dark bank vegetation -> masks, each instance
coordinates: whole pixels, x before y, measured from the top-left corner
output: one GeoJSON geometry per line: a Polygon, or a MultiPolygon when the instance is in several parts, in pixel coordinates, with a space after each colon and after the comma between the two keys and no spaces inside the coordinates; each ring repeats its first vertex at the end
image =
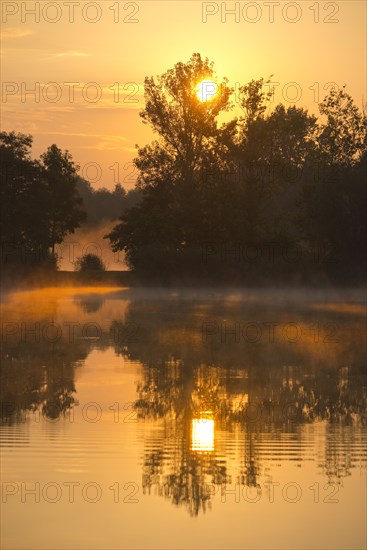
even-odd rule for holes
{"type": "Polygon", "coordinates": [[[99,272],[97,273],[103,272],[107,269],[105,264],[97,254],[87,253],[77,259],[75,263],[75,271],[80,272],[99,272]]]}
{"type": "Polygon", "coordinates": [[[114,251],[124,250],[130,267],[145,278],[184,280],[193,276],[201,279],[258,283],[282,281],[354,281],[363,279],[366,266],[363,252],[366,236],[367,118],[357,108],[345,88],[331,90],[319,107],[321,117],[317,118],[301,107],[271,106],[272,95],[264,79],[254,80],[240,88],[235,97],[226,79],[221,83],[217,95],[205,102],[198,101],[195,87],[203,78],[216,81],[213,65],[195,53],[187,64],[180,63],[157,79],[145,78],[145,109],[140,113],[144,123],[149,124],[157,135],[157,141],[139,149],[135,163],[140,173],[137,185],[143,194],[142,202],[124,213],[120,222],[109,235],[114,251]],[[233,98],[242,108],[243,116],[219,125],[219,116],[233,107],[233,98]]]}
{"type": "Polygon", "coordinates": [[[138,280],[145,282],[209,282],[261,284],[286,282],[301,283],[358,283],[363,281],[366,273],[366,227],[367,121],[366,112],[358,109],[345,87],[333,88],[319,106],[320,116],[316,117],[302,107],[274,105],[269,80],[253,80],[234,93],[226,78],[219,84],[217,94],[208,101],[199,101],[196,84],[204,79],[216,81],[213,64],[195,53],[187,63],[179,63],[156,79],[148,76],[145,80],[145,108],[140,114],[145,124],[149,124],[158,138],[150,144],[139,148],[134,163],[139,172],[136,188],[128,193],[119,183],[112,192],[105,189],[94,190],[88,182],[80,178],[70,153],[53,145],[37,161],[30,158],[32,136],[4,132],[0,134],[2,227],[2,262],[7,265],[46,264],[53,270],[56,266],[55,245],[83,223],[96,224],[105,219],[113,220],[120,216],[120,221],[107,236],[114,251],[124,251],[128,265],[138,280]],[[224,112],[227,120],[235,103],[242,108],[242,116],[222,122],[224,112]]]}
{"type": "Polygon", "coordinates": [[[127,191],[118,183],[111,192],[105,188],[94,190],[89,182],[79,177],[77,173],[79,168],[68,151],[63,151],[55,145],[51,145],[39,159],[31,159],[32,135],[12,132],[0,132],[1,184],[1,266],[13,273],[28,274],[37,272],[38,276],[57,269],[57,257],[55,246],[63,242],[64,238],[82,225],[89,228],[100,225],[107,220],[116,220],[123,211],[136,203],[140,194],[138,190],[127,191]]]}

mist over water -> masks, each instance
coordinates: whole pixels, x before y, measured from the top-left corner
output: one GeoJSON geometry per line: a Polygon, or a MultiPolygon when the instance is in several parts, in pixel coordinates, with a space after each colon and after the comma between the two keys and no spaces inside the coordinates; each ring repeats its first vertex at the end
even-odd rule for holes
{"type": "Polygon", "coordinates": [[[116,253],[112,252],[108,239],[102,238],[111,231],[116,222],[104,222],[99,225],[90,227],[84,226],[75,230],[75,233],[67,235],[62,243],[56,246],[56,251],[58,255],[58,266],[61,271],[74,271],[74,263],[77,258],[89,253],[98,255],[104,262],[108,271],[123,271],[128,269],[124,261],[124,252],[121,251],[116,253]]]}

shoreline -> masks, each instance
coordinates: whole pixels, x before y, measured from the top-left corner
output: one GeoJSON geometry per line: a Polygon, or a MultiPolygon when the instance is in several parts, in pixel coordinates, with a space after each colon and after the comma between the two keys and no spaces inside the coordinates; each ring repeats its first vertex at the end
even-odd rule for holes
{"type": "Polygon", "coordinates": [[[131,271],[107,271],[97,274],[88,274],[69,271],[57,271],[49,273],[37,271],[24,274],[6,272],[1,275],[0,287],[2,291],[11,291],[17,289],[25,289],[55,287],[113,287],[144,288],[168,290],[179,289],[195,289],[199,290],[208,289],[218,290],[261,289],[295,290],[299,289],[314,290],[344,290],[367,291],[366,281],[332,281],[317,277],[313,280],[300,277],[295,278],[271,280],[267,277],[262,279],[252,280],[238,280],[193,277],[188,276],[167,280],[151,279],[140,277],[131,271]]]}

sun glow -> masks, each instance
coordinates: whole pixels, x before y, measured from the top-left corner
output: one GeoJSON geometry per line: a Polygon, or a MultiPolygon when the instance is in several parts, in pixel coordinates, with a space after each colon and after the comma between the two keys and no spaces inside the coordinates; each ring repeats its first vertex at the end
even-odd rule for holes
{"type": "Polygon", "coordinates": [[[197,97],[201,102],[205,102],[210,100],[214,98],[217,93],[217,85],[214,81],[208,80],[203,80],[203,81],[199,83],[195,89],[197,97]]]}
{"type": "Polygon", "coordinates": [[[191,447],[193,451],[206,451],[206,452],[214,450],[214,419],[208,418],[197,418],[192,420],[192,443],[191,447]]]}

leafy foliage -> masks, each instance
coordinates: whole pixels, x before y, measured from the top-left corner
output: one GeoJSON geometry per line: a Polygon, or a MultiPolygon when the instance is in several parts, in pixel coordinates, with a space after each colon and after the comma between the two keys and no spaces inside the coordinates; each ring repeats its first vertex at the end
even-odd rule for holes
{"type": "Polygon", "coordinates": [[[75,261],[75,270],[81,272],[102,272],[106,270],[105,264],[101,258],[97,255],[92,253],[87,253],[82,256],[75,261]]]}
{"type": "MultiPolygon", "coordinates": [[[[320,247],[334,251],[337,261],[325,270],[330,274],[362,273],[364,266],[360,259],[361,239],[365,239],[365,218],[367,129],[366,115],[360,112],[344,88],[337,90],[333,89],[320,105],[321,122],[304,109],[280,104],[269,110],[273,92],[268,87],[270,80],[258,79],[240,87],[237,99],[244,112],[244,117],[219,124],[220,114],[231,109],[231,91],[225,78],[221,86],[221,93],[207,102],[200,102],[194,93],[199,80],[215,80],[214,65],[195,53],[186,64],[179,63],[155,80],[152,76],[145,80],[145,108],[141,114],[143,121],[149,124],[158,137],[152,144],[139,148],[135,164],[139,171],[138,187],[142,192],[142,202],[122,214],[121,221],[108,236],[114,251],[124,250],[130,267],[139,273],[151,277],[184,277],[188,274],[197,275],[247,278],[261,274],[269,277],[282,276],[297,268],[302,271],[306,266],[301,262],[297,266],[269,264],[262,258],[255,267],[234,258],[211,258],[211,262],[203,261],[202,253],[207,244],[217,249],[233,249],[236,245],[263,247],[269,242],[315,252],[320,247]],[[331,175],[337,173],[337,182],[331,175]]],[[[319,265],[306,268],[317,271],[319,265]]]]}
{"type": "Polygon", "coordinates": [[[243,117],[230,119],[233,91],[225,77],[218,83],[212,62],[196,53],[186,63],[180,62],[160,76],[145,78],[145,107],[140,114],[144,124],[149,124],[156,137],[154,141],[138,149],[134,163],[139,173],[136,188],[128,192],[118,183],[112,192],[104,188],[97,190],[77,175],[78,167],[68,152],[51,145],[39,160],[31,160],[32,136],[22,134],[0,132],[2,234],[3,262],[22,261],[26,258],[35,263],[49,259],[56,263],[55,246],[88,219],[89,224],[121,218],[108,236],[114,252],[123,250],[130,269],[148,278],[181,278],[202,276],[205,281],[212,277],[244,282],[303,276],[325,276],[345,280],[362,279],[367,266],[363,252],[366,236],[367,116],[360,111],[344,87],[331,89],[319,106],[319,118],[296,106],[272,105],[273,94],[268,80],[261,78],[242,85],[234,96],[243,111],[243,117]],[[261,253],[270,243],[309,255],[292,264],[261,253]],[[196,88],[201,81],[217,81],[217,93],[206,101],[199,101],[196,88]],[[261,252],[255,262],[239,257],[235,250],[250,248],[261,252]],[[325,266],[311,262],[323,250],[334,259],[325,266]]]}
{"type": "Polygon", "coordinates": [[[51,266],[55,265],[54,245],[62,241],[66,234],[73,232],[85,218],[81,199],[76,189],[76,167],[68,151],[62,152],[55,144],[48,148],[39,161],[31,159],[30,154],[33,139],[30,135],[0,132],[0,143],[1,169],[0,177],[1,187],[2,239],[2,261],[9,264],[16,262],[35,264],[48,261],[51,266]]]}

